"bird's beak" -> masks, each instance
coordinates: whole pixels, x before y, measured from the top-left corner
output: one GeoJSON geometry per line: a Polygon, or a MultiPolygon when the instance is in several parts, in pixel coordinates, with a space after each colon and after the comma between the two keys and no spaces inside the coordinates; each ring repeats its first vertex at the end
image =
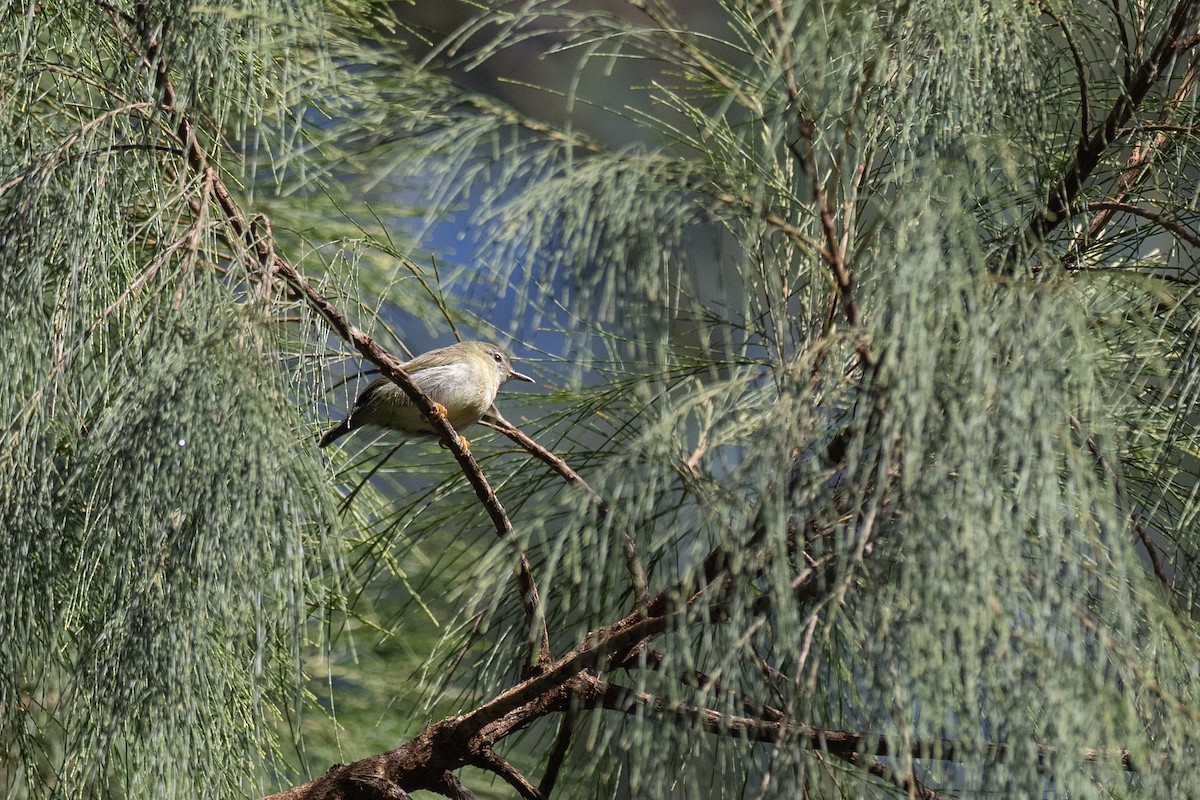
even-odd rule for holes
{"type": "Polygon", "coordinates": [[[526,375],[519,373],[514,370],[510,372],[509,379],[511,380],[515,379],[516,380],[534,383],[535,379],[526,375]]]}

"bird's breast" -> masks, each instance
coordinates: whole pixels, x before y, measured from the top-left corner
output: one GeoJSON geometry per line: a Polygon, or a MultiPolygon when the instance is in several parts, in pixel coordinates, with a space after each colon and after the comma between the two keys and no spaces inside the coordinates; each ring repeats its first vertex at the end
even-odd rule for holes
{"type": "Polygon", "coordinates": [[[481,374],[469,364],[455,364],[425,368],[414,374],[415,383],[433,399],[446,408],[449,420],[456,429],[470,425],[478,421],[494,401],[496,392],[492,385],[494,381],[489,374],[481,374]]]}

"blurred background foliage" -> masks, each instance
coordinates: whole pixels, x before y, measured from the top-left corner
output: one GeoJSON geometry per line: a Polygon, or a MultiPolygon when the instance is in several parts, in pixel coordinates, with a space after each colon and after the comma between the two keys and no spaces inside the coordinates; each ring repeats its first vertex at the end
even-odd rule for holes
{"type": "MultiPolygon", "coordinates": [[[[1197,480],[1195,42],[1173,45],[1082,181],[1071,222],[1029,235],[1058,181],[1076,169],[1177,17],[1196,35],[1192,3],[1073,3],[527,0],[506,4],[261,1],[206,5],[154,2],[11,4],[0,13],[0,119],[0,289],[5,355],[0,364],[0,597],[0,782],[9,797],[258,796],[398,744],[431,720],[472,708],[514,682],[527,648],[511,543],[499,541],[450,455],[435,446],[362,431],[325,453],[312,436],[347,407],[367,370],[303,302],[255,269],[180,137],[180,120],[279,254],[397,356],[477,336],[504,343],[540,387],[500,395],[503,414],[569,462],[615,510],[607,516],[505,438],[479,428],[468,434],[533,563],[556,653],[628,612],[633,598],[617,535],[632,534],[655,592],[684,579],[714,548],[728,552],[730,593],[719,619],[685,618],[639,666],[608,677],[665,699],[740,715],[743,695],[810,726],[887,737],[892,759],[833,759],[806,733],[763,744],[651,715],[580,710],[557,797],[896,797],[931,788],[947,795],[1182,796],[1195,792],[1197,480]],[[791,591],[818,564],[834,564],[814,597],[791,591]],[[849,299],[830,264],[836,254],[854,277],[849,299]]],[[[558,719],[535,724],[504,754],[528,775],[544,771],[558,719]]],[[[484,772],[460,775],[482,797],[512,794],[484,772]]]]}

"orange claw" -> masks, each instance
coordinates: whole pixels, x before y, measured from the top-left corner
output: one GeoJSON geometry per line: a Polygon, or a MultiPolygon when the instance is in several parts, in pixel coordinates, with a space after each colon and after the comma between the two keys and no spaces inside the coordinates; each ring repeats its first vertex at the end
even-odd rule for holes
{"type": "Polygon", "coordinates": [[[441,403],[434,401],[433,406],[434,414],[442,417],[446,417],[448,413],[446,408],[441,403]]]}
{"type": "MultiPolygon", "coordinates": [[[[470,452],[470,447],[469,442],[465,436],[458,434],[458,440],[459,444],[464,451],[468,453],[470,452]]],[[[443,442],[439,442],[439,446],[449,450],[447,442],[441,441],[443,442]]]]}

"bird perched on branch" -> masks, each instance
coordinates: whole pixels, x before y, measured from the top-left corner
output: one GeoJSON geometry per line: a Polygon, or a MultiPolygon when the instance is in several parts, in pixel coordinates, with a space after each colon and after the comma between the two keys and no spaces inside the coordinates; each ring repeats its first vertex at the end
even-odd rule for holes
{"type": "MultiPolygon", "coordinates": [[[[429,351],[403,364],[404,370],[458,431],[478,421],[492,405],[501,385],[509,380],[533,382],[532,378],[515,371],[507,354],[493,343],[466,341],[429,351]]],[[[374,425],[395,430],[412,437],[436,437],[437,433],[405,392],[388,378],[381,376],[370,383],[358,397],[346,418],[321,436],[317,446],[325,447],[344,435],[365,425],[374,425]]]]}

